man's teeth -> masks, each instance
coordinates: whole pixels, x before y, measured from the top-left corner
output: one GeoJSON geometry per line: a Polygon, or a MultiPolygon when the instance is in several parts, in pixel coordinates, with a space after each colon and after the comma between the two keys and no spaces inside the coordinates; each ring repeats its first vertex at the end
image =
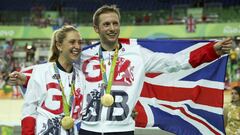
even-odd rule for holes
{"type": "Polygon", "coordinates": [[[115,33],[111,33],[113,34],[109,34],[107,35],[114,36],[115,36],[115,33]]]}

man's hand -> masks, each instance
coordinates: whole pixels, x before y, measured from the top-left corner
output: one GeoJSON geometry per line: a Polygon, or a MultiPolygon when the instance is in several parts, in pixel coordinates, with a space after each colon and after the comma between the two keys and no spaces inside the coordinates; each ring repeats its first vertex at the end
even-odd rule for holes
{"type": "Polygon", "coordinates": [[[135,120],[138,114],[138,113],[135,108],[134,109],[131,114],[131,117],[135,120]]]}
{"type": "Polygon", "coordinates": [[[226,38],[228,39],[225,39],[216,43],[214,46],[214,48],[216,52],[218,55],[229,54],[232,47],[232,39],[230,38],[226,38]]]}
{"type": "Polygon", "coordinates": [[[24,85],[27,79],[27,78],[24,74],[20,72],[15,71],[9,74],[9,80],[8,81],[9,85],[15,86],[16,85],[24,85]]]}

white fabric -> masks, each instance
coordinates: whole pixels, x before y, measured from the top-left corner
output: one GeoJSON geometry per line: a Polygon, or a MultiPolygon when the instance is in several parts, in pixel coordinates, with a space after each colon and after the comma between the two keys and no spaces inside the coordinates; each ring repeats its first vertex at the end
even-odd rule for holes
{"type": "MultiPolygon", "coordinates": [[[[23,109],[23,118],[32,117],[36,118],[36,134],[40,135],[48,132],[52,132],[63,135],[67,134],[65,130],[59,126],[59,122],[63,114],[63,106],[61,103],[62,92],[56,87],[52,87],[49,85],[59,84],[57,80],[54,76],[55,72],[53,67],[53,63],[44,63],[46,64],[37,65],[33,67],[33,72],[28,84],[27,89],[24,100],[23,109]],[[53,125],[58,128],[54,129],[56,130],[50,129],[52,124],[53,125]]],[[[83,94],[85,87],[85,80],[83,75],[80,71],[75,68],[76,73],[75,90],[75,94],[80,93],[74,96],[74,101],[80,98],[83,94]]],[[[73,73],[67,73],[63,71],[59,70],[59,71],[64,88],[64,91],[67,97],[69,97],[71,89],[70,86],[73,73]]],[[[80,113],[82,105],[79,104],[74,106],[74,111],[75,125],[80,121],[80,113]]],[[[77,130],[75,126],[75,134],[77,134],[77,130]]],[[[67,99],[69,103],[69,98],[67,98],[67,99]]],[[[73,115],[73,112],[70,113],[73,115]]]]}
{"type": "MultiPolygon", "coordinates": [[[[151,51],[136,44],[122,44],[122,48],[119,50],[119,55],[117,65],[115,71],[115,79],[112,86],[111,94],[114,96],[115,102],[112,107],[105,107],[100,104],[100,99],[104,92],[100,90],[100,86],[103,82],[101,78],[101,74],[99,62],[98,57],[99,45],[92,47],[87,49],[82,52],[81,62],[82,70],[85,75],[86,80],[86,91],[84,91],[83,112],[83,121],[81,125],[82,129],[95,132],[100,132],[104,133],[111,132],[120,132],[133,131],[135,128],[135,123],[131,116],[132,111],[140,95],[145,77],[145,73],[150,72],[174,72],[178,71],[182,69],[188,69],[193,67],[188,63],[189,58],[189,54],[182,55],[177,57],[171,54],[155,53],[151,51]]],[[[112,60],[111,59],[115,51],[103,51],[104,64],[106,65],[107,79],[109,74],[112,60]]]]}

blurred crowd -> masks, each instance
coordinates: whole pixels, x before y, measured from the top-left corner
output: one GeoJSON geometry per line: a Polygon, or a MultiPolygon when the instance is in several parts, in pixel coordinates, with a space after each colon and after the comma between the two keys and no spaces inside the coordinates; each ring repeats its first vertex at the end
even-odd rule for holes
{"type": "MultiPolygon", "coordinates": [[[[115,1],[117,5],[123,13],[121,17],[122,23],[124,25],[163,25],[182,24],[186,23],[191,13],[191,9],[198,9],[197,13],[194,10],[192,16],[196,23],[228,22],[235,22],[240,20],[239,13],[239,8],[240,3],[236,0],[212,1],[205,1],[199,0],[195,2],[190,0],[182,1],[171,1],[167,2],[154,0],[150,2],[146,0],[138,4],[138,7],[134,1],[121,0],[123,1],[115,1]],[[130,4],[128,6],[124,5],[126,3],[130,4]]],[[[88,2],[74,0],[70,1],[64,1],[64,0],[60,2],[47,1],[31,4],[31,2],[29,6],[23,7],[17,11],[17,9],[4,9],[4,7],[0,5],[0,25],[10,25],[12,24],[37,26],[41,28],[44,28],[48,26],[59,27],[65,24],[80,25],[91,25],[92,20],[91,16],[96,7],[100,5],[105,3],[107,1],[91,1],[96,5],[91,5],[91,2],[87,3],[88,2]],[[9,17],[9,14],[12,14],[12,17],[9,17]]]]}
{"type": "Polygon", "coordinates": [[[30,22],[26,22],[29,23],[31,24],[29,25],[37,26],[41,28],[44,28],[48,26],[53,26],[60,27],[64,25],[71,24],[73,23],[66,17],[62,14],[62,7],[60,6],[57,8],[56,9],[57,16],[53,16],[50,14],[46,13],[46,10],[44,6],[37,4],[36,5],[32,7],[31,12],[32,13],[30,18],[30,22]]]}
{"type": "MultiPolygon", "coordinates": [[[[34,58],[35,56],[36,47],[31,45],[30,47],[26,42],[26,46],[24,48],[25,56],[25,60],[20,60],[19,62],[18,56],[14,55],[18,50],[13,39],[6,39],[0,46],[0,88],[5,94],[12,93],[11,97],[16,98],[21,98],[21,95],[18,87],[12,87],[8,85],[8,74],[14,71],[19,71],[23,68],[27,66],[30,66],[36,63],[34,58]]],[[[0,92],[0,96],[1,98],[1,94],[0,92]]]]}

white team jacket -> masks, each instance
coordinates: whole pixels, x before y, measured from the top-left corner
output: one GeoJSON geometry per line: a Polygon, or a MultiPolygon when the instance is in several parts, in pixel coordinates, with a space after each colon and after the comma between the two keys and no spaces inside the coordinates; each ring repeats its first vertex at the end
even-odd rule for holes
{"type": "MultiPolygon", "coordinates": [[[[23,117],[22,122],[23,130],[27,132],[23,132],[23,134],[28,134],[28,130],[24,128],[28,128],[29,124],[35,124],[35,134],[40,135],[47,134],[49,133],[63,135],[67,135],[66,131],[62,128],[60,124],[60,120],[63,114],[62,93],[59,88],[59,84],[56,78],[55,72],[53,67],[53,63],[47,63],[39,65],[33,66],[32,74],[27,86],[27,90],[24,99],[23,111],[22,113],[23,117]]],[[[75,124],[79,123],[81,117],[80,114],[82,107],[83,92],[85,89],[85,80],[83,74],[79,70],[75,68],[76,74],[75,86],[75,90],[72,108],[71,115],[75,120],[75,124]]],[[[71,89],[70,86],[73,73],[67,73],[61,70],[59,71],[64,88],[64,91],[67,97],[69,97],[71,89]]],[[[70,130],[71,134],[77,134],[76,131],[78,130],[75,125],[74,130],[70,130]]],[[[67,99],[69,103],[69,98],[67,98],[67,99]]]]}
{"type": "MultiPolygon", "coordinates": [[[[178,55],[169,54],[161,53],[155,53],[151,51],[136,44],[122,44],[119,53],[118,59],[115,70],[114,81],[112,87],[111,93],[114,98],[114,104],[110,107],[105,107],[101,105],[100,100],[101,97],[104,93],[104,91],[100,91],[101,84],[103,83],[98,56],[100,44],[90,47],[82,52],[81,63],[82,72],[84,73],[86,81],[86,91],[84,91],[83,111],[81,128],[85,130],[102,133],[113,132],[120,132],[133,131],[135,128],[135,123],[131,116],[132,111],[139,98],[142,88],[146,72],[176,72],[183,69],[187,69],[198,66],[204,62],[211,61],[219,57],[215,52],[213,48],[213,43],[206,46],[188,54],[178,55]]],[[[112,60],[111,59],[115,51],[103,51],[104,64],[106,65],[107,79],[109,74],[112,60]]]]}

